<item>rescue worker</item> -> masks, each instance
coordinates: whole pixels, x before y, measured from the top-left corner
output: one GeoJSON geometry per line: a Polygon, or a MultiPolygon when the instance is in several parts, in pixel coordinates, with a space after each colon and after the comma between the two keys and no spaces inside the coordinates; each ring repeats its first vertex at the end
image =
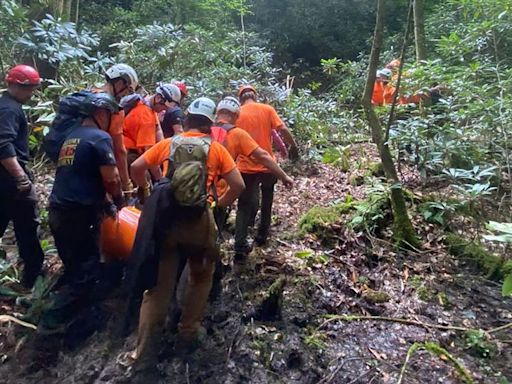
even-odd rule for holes
{"type": "Polygon", "coordinates": [[[37,71],[32,67],[25,65],[17,65],[9,70],[6,76],[7,89],[0,98],[0,238],[4,233],[8,224],[12,219],[20,257],[24,263],[24,268],[21,282],[24,287],[31,288],[41,271],[44,257],[37,234],[38,223],[37,200],[34,188],[32,175],[28,167],[29,156],[27,119],[21,105],[28,103],[36,89],[40,86],[41,79],[37,71]]]}
{"type": "MultiPolygon", "coordinates": [[[[239,198],[235,230],[235,260],[242,261],[246,259],[252,248],[247,239],[249,225],[257,212],[259,204],[259,191],[261,187],[261,214],[259,226],[254,240],[257,245],[262,245],[266,242],[270,229],[274,187],[277,178],[265,166],[258,164],[250,157],[241,155],[237,163],[239,169],[245,182],[246,188],[239,198]]],[[[246,131],[262,149],[272,156],[272,130],[274,129],[282,135],[284,141],[290,147],[289,156],[294,160],[298,158],[298,150],[292,135],[273,107],[269,105],[257,102],[257,91],[252,85],[245,85],[240,88],[238,96],[242,106],[236,125],[246,131]]]]}
{"type": "MultiPolygon", "coordinates": [[[[236,123],[239,117],[241,107],[239,102],[236,98],[227,96],[218,103],[216,111],[216,122],[212,129],[212,138],[224,145],[232,157],[235,161],[241,156],[245,156],[251,158],[256,164],[260,164],[267,168],[277,179],[281,180],[287,188],[293,188],[293,181],[279,166],[269,153],[262,149],[247,132],[240,128],[236,127],[236,123]]],[[[217,193],[221,196],[225,189],[225,184],[222,179],[217,184],[217,193]]],[[[217,219],[217,224],[222,227],[226,219],[225,209],[217,219]]]]}
{"type": "MultiPolygon", "coordinates": [[[[179,216],[176,209],[169,214],[175,214],[173,225],[156,239],[159,258],[156,285],[145,291],[141,307],[136,352],[136,369],[143,369],[155,363],[158,352],[157,343],[161,338],[160,334],[176,284],[178,267],[180,263],[180,255],[186,256],[190,272],[185,294],[175,347],[175,352],[184,354],[193,351],[198,344],[200,326],[211,286],[215,263],[219,256],[219,250],[215,240],[217,236],[212,211],[207,207],[202,209],[193,216],[187,217],[187,207],[179,206],[179,216]]],[[[145,183],[145,172],[152,167],[168,164],[173,167],[172,154],[178,151],[177,138],[184,140],[195,138],[205,143],[212,142],[206,156],[207,178],[206,186],[209,191],[213,181],[221,175],[229,187],[225,194],[219,197],[217,204],[221,207],[227,207],[238,197],[244,187],[243,180],[229,153],[221,144],[211,141],[210,130],[214,120],[215,108],[214,102],[206,98],[200,98],[193,101],[187,110],[185,121],[185,132],[179,136],[165,139],[151,148],[132,164],[131,171],[133,179],[139,186],[145,183]]],[[[148,203],[155,197],[153,193],[148,203]]]]}
{"type": "MultiPolygon", "coordinates": [[[[96,92],[105,92],[115,98],[116,102],[120,102],[121,98],[132,93],[138,88],[139,84],[138,77],[136,71],[129,65],[120,63],[112,66],[105,73],[105,84],[100,88],[92,89],[96,92]]],[[[112,114],[111,122],[108,129],[108,132],[112,138],[115,157],[121,180],[123,192],[130,192],[134,189],[129,177],[127,158],[127,152],[124,144],[123,133],[124,111],[120,110],[118,113],[112,114]]]]}
{"type": "Polygon", "coordinates": [[[387,68],[382,69],[377,71],[377,74],[372,97],[372,104],[379,106],[391,103],[392,101],[393,93],[387,91],[392,74],[391,70],[387,68]]]}
{"type": "Polygon", "coordinates": [[[181,96],[179,101],[173,101],[173,104],[165,113],[161,124],[164,137],[167,138],[172,136],[183,132],[183,115],[182,106],[185,99],[188,95],[188,91],[187,87],[185,83],[180,81],[175,81],[171,83],[179,88],[181,96]]]}
{"type": "Polygon", "coordinates": [[[123,206],[123,201],[120,178],[114,154],[112,139],[108,133],[112,115],[118,113],[119,106],[114,98],[106,93],[92,93],[80,107],[80,113],[85,117],[81,125],[75,128],[69,133],[60,150],[54,184],[49,200],[49,224],[59,256],[64,266],[63,283],[54,295],[49,309],[43,314],[40,326],[42,332],[62,331],[74,318],[78,311],[82,310],[103,294],[97,286],[100,269],[100,223],[108,193],[113,202],[119,207],[123,206]]]}
{"type": "Polygon", "coordinates": [[[135,100],[135,105],[126,116],[123,127],[124,144],[128,152],[128,163],[129,165],[144,152],[163,138],[158,118],[158,113],[166,111],[180,101],[181,95],[179,88],[172,84],[160,84],[156,87],[155,94],[144,99],[140,97],[135,100]]]}

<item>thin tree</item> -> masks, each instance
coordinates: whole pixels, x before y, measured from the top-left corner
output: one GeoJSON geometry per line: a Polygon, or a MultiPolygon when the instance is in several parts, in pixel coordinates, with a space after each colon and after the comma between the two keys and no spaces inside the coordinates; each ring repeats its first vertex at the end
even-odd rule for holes
{"type": "Polygon", "coordinates": [[[413,0],[414,22],[415,45],[416,49],[416,59],[417,63],[427,60],[427,54],[425,33],[424,16],[424,0],[413,0]]]}
{"type": "Polygon", "coordinates": [[[384,136],[381,124],[372,106],[371,101],[383,40],[385,5],[385,0],[377,0],[377,13],[375,30],[368,71],[367,80],[362,100],[362,103],[371,131],[372,140],[377,146],[386,178],[392,183],[391,190],[391,201],[393,216],[393,234],[395,239],[399,245],[411,246],[415,247],[418,246],[419,242],[409,217],[401,183],[398,176],[388,143],[384,136]]]}

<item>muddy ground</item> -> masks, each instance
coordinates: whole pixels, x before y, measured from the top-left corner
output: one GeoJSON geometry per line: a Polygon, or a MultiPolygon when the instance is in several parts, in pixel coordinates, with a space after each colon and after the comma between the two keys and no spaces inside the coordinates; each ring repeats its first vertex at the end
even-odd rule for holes
{"type": "MultiPolygon", "coordinates": [[[[365,198],[367,186],[351,186],[347,181],[348,175],[333,167],[317,164],[293,170],[296,187],[289,191],[278,184],[275,202],[275,217],[271,239],[268,245],[254,250],[246,266],[229,269],[224,279],[222,295],[209,306],[204,323],[207,335],[201,348],[186,361],[174,357],[171,349],[172,333],[164,334],[158,370],[149,382],[174,383],[337,383],[341,384],[397,383],[408,350],[415,343],[435,342],[447,351],[436,355],[420,349],[411,356],[402,383],[457,383],[464,381],[449,359],[457,359],[476,383],[508,383],[512,378],[512,328],[489,334],[434,328],[451,325],[471,329],[489,330],[512,322],[512,301],[501,297],[501,285],[487,280],[463,261],[454,259],[443,247],[441,230],[415,216],[415,224],[426,246],[416,251],[399,251],[386,240],[380,240],[364,233],[356,233],[341,225],[334,227],[335,242],[324,247],[314,235],[298,236],[297,225],[300,216],[314,205],[325,206],[350,194],[357,199],[365,198]],[[282,310],[274,320],[259,320],[258,306],[271,284],[282,277],[287,280],[282,296],[282,310]],[[384,320],[335,319],[331,315],[377,316],[417,321],[417,326],[384,320]]],[[[22,336],[33,332],[9,322],[1,323],[0,348],[0,383],[124,383],[137,382],[125,364],[126,355],[134,346],[134,333],[119,345],[111,343],[109,330],[114,324],[110,324],[76,348],[63,350],[55,366],[30,373],[30,339],[22,336]]],[[[6,297],[2,302],[2,314],[22,314],[26,309],[6,297]]],[[[225,262],[230,265],[231,247],[228,240],[225,262]]],[[[59,266],[53,255],[50,268],[54,270],[59,266]]],[[[389,236],[389,228],[383,228],[382,237],[389,236]]],[[[413,176],[408,182],[416,183],[413,176]]]]}

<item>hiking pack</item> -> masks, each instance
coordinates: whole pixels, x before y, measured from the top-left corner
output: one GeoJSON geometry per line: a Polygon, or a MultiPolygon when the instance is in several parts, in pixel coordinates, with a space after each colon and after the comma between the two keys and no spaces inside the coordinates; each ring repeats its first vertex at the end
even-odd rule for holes
{"type": "Polygon", "coordinates": [[[64,97],[60,100],[56,116],[52,123],[49,131],[44,138],[43,144],[43,148],[47,156],[54,162],[58,161],[60,149],[66,138],[75,127],[79,126],[87,115],[87,112],[83,110],[83,101],[90,96],[93,92],[83,90],[64,97]]]}
{"type": "Polygon", "coordinates": [[[180,206],[188,208],[192,211],[201,212],[206,208],[207,199],[208,195],[207,190],[207,181],[208,177],[207,160],[212,141],[210,137],[190,137],[181,135],[177,135],[171,139],[171,150],[169,160],[169,169],[166,176],[171,180],[170,186],[176,202],[180,206]]]}
{"type": "Polygon", "coordinates": [[[216,141],[225,146],[225,142],[229,131],[236,127],[235,125],[227,123],[222,123],[211,127],[212,131],[211,135],[214,141],[216,141]]]}

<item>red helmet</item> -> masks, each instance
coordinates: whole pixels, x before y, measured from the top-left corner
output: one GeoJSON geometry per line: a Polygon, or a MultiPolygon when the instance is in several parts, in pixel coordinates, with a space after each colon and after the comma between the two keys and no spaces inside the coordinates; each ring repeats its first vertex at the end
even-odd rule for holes
{"type": "Polygon", "coordinates": [[[36,69],[30,66],[26,65],[16,65],[15,67],[11,68],[8,72],[6,76],[6,82],[9,84],[16,84],[33,86],[37,86],[41,84],[41,79],[39,74],[36,69]]]}
{"type": "Polygon", "coordinates": [[[174,84],[175,85],[179,88],[181,92],[183,97],[187,97],[188,95],[188,90],[185,82],[179,81],[175,81],[174,84]]]}
{"type": "Polygon", "coordinates": [[[251,85],[245,84],[247,85],[243,85],[239,88],[238,97],[239,97],[244,93],[247,91],[251,91],[255,93],[255,94],[257,93],[255,88],[251,85]]]}

